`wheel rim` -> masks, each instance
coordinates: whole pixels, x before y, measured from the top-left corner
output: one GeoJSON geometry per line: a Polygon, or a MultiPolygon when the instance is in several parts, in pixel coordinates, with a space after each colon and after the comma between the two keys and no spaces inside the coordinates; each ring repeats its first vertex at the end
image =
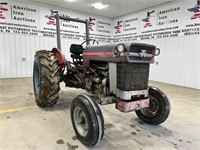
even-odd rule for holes
{"type": "Polygon", "coordinates": [[[74,124],[75,124],[76,129],[81,136],[85,137],[87,135],[88,131],[88,123],[85,113],[80,107],[76,107],[73,113],[74,124]]]}
{"type": "Polygon", "coordinates": [[[145,116],[153,118],[151,117],[153,117],[157,115],[159,110],[159,105],[158,100],[154,97],[150,95],[149,97],[150,101],[149,107],[147,108],[141,109],[141,111],[145,116]]]}
{"type": "Polygon", "coordinates": [[[37,96],[39,94],[40,84],[40,75],[38,65],[35,65],[34,74],[34,86],[36,94],[37,96]]]}

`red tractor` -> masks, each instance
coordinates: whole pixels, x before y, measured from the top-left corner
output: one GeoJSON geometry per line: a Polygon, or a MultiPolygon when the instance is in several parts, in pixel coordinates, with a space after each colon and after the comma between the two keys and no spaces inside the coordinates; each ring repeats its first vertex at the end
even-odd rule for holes
{"type": "Polygon", "coordinates": [[[57,38],[58,48],[54,48],[50,51],[44,50],[37,51],[35,55],[33,74],[33,79],[35,99],[38,106],[43,107],[48,107],[54,105],[59,98],[60,82],[65,82],[66,87],[71,87],[80,88],[85,90],[91,95],[79,95],[72,101],[70,109],[72,124],[77,137],[85,146],[94,146],[98,144],[103,137],[104,133],[104,119],[98,104],[103,105],[115,103],[117,109],[123,112],[128,112],[135,111],[137,115],[143,122],[156,125],[160,124],[166,120],[170,112],[170,103],[166,95],[162,91],[155,87],[148,87],[149,70],[150,64],[154,62],[154,58],[160,51],[153,45],[134,43],[125,43],[106,45],[94,45],[95,41],[98,44],[97,40],[89,39],[89,21],[85,20],[75,19],[59,15],[58,13],[54,12],[55,13],[57,32],[57,38]],[[73,61],[66,61],[61,51],[60,26],[59,20],[65,20],[78,22],[86,24],[86,40],[81,44],[72,44],[70,48],[71,57],[73,61]],[[88,45],[84,48],[83,48],[84,42],[88,45]],[[93,44],[89,44],[92,40],[93,44]]]}

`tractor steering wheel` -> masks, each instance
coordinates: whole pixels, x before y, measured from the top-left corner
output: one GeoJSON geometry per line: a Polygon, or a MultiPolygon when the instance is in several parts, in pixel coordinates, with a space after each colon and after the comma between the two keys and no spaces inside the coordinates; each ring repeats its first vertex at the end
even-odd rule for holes
{"type": "Polygon", "coordinates": [[[83,46],[83,44],[87,43],[85,42],[93,41],[93,43],[92,43],[94,46],[95,42],[98,46],[99,44],[99,42],[97,40],[93,39],[87,39],[89,40],[85,40],[81,45],[83,46]]]}

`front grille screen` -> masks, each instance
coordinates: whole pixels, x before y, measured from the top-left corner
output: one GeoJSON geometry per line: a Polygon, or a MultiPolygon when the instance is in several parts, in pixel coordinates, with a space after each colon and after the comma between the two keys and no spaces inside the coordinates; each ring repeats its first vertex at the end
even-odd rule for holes
{"type": "Polygon", "coordinates": [[[131,91],[142,90],[146,90],[148,87],[149,69],[149,64],[145,63],[146,64],[138,63],[119,63],[121,64],[117,64],[117,88],[124,91],[131,91]]]}

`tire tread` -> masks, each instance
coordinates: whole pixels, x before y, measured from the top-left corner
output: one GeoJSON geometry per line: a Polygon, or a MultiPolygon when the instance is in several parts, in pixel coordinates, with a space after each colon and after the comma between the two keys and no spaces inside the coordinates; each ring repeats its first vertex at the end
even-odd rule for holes
{"type": "Polygon", "coordinates": [[[47,107],[52,106],[57,103],[57,101],[59,97],[60,85],[59,86],[60,80],[60,72],[57,57],[56,59],[55,54],[49,51],[43,50],[39,50],[41,51],[37,51],[35,57],[34,65],[37,64],[40,68],[40,81],[41,79],[40,86],[40,90],[38,95],[35,94],[36,98],[36,102],[38,106],[43,107],[47,107]]]}

